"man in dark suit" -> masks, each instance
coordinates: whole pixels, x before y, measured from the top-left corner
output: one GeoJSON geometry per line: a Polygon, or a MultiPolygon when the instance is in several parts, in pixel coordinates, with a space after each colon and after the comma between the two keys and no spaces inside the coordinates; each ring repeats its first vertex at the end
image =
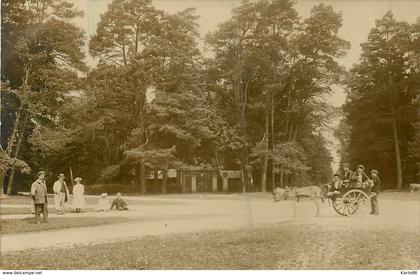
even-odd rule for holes
{"type": "Polygon", "coordinates": [[[379,174],[377,170],[371,170],[372,185],[371,190],[371,196],[370,200],[371,204],[371,213],[369,214],[379,215],[378,202],[377,198],[380,191],[380,179],[378,175],[379,174]]]}

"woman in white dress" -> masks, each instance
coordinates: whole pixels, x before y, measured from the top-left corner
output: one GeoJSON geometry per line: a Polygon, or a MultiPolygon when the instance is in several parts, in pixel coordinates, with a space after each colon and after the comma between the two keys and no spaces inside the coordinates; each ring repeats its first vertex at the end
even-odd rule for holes
{"type": "Polygon", "coordinates": [[[81,212],[81,209],[84,208],[85,204],[84,195],[84,186],[80,183],[82,179],[79,177],[78,177],[74,180],[76,183],[73,187],[73,192],[74,198],[73,203],[73,207],[76,211],[77,213],[81,212]]]}

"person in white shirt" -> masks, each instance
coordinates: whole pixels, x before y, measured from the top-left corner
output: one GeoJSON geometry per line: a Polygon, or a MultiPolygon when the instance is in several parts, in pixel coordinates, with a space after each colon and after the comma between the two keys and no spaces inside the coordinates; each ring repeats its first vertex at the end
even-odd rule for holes
{"type": "Polygon", "coordinates": [[[110,210],[110,206],[107,197],[107,193],[102,193],[100,196],[98,203],[95,209],[97,211],[106,211],[110,210]]]}
{"type": "Polygon", "coordinates": [[[64,174],[60,174],[57,181],[54,183],[53,187],[54,195],[54,199],[56,211],[57,214],[64,214],[64,210],[65,210],[68,204],[69,200],[69,191],[67,187],[65,180],[64,182],[65,177],[64,174]]]}
{"type": "Polygon", "coordinates": [[[85,205],[84,192],[84,187],[81,183],[82,179],[80,177],[76,177],[74,181],[77,183],[73,186],[73,208],[77,211],[75,212],[80,213],[82,209],[85,205]]]}

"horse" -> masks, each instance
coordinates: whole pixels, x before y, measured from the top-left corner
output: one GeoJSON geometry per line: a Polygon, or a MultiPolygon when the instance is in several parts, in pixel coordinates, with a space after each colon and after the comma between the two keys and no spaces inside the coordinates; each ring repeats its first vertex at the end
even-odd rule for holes
{"type": "Polygon", "coordinates": [[[410,185],[410,192],[414,192],[420,190],[420,184],[412,183],[410,185]]]}
{"type": "Polygon", "coordinates": [[[319,216],[319,205],[317,200],[320,199],[323,204],[326,197],[327,191],[325,187],[324,188],[317,185],[308,185],[310,186],[296,187],[290,187],[286,186],[285,188],[280,188],[278,187],[272,191],[272,198],[273,202],[277,202],[281,200],[294,200],[293,216],[296,216],[296,212],[297,204],[300,199],[307,198],[311,199],[315,204],[316,208],[316,212],[315,216],[319,216]]]}

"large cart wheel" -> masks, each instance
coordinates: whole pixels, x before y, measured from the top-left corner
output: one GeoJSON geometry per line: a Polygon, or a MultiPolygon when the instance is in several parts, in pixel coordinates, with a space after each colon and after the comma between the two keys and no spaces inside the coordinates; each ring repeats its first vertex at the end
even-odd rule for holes
{"type": "Polygon", "coordinates": [[[354,189],[345,193],[341,198],[337,198],[333,203],[332,205],[335,211],[339,214],[343,216],[350,216],[354,214],[361,208],[365,209],[367,207],[368,203],[368,195],[364,192],[360,190],[356,189],[354,189]]]}

